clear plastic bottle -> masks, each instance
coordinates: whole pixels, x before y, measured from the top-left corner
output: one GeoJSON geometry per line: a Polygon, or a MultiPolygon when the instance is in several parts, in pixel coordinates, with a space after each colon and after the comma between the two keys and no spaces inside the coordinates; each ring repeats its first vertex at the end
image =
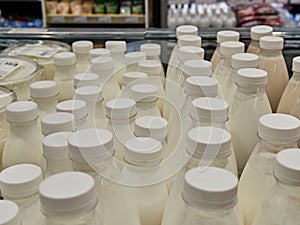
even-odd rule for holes
{"type": "Polygon", "coordinates": [[[88,111],[86,102],[81,100],[67,100],[69,101],[64,101],[57,104],[56,108],[57,112],[65,112],[74,114],[76,126],[77,130],[81,130],[84,129],[89,128],[88,117],[88,111]]]}
{"type": "Polygon", "coordinates": [[[257,25],[259,26],[255,26],[250,29],[250,33],[251,41],[248,47],[247,52],[248,53],[252,53],[258,55],[259,55],[261,50],[259,46],[259,41],[261,37],[266,36],[272,36],[273,29],[271,26],[263,25],[257,25]]]}
{"type": "Polygon", "coordinates": [[[44,116],[41,120],[41,133],[45,136],[58,132],[64,132],[62,131],[69,132],[73,132],[76,130],[76,126],[75,117],[72,113],[64,112],[57,112],[49,114],[48,114],[44,116]]]}
{"type": "Polygon", "coordinates": [[[1,200],[0,203],[0,224],[3,225],[22,225],[22,219],[19,212],[19,207],[14,202],[6,200],[1,200]]]}
{"type": "Polygon", "coordinates": [[[259,57],[260,57],[259,68],[264,70],[268,72],[268,82],[266,88],[266,92],[268,96],[271,106],[273,112],[276,112],[280,99],[289,80],[289,77],[286,64],[284,58],[282,54],[283,45],[284,43],[284,39],[280,37],[265,36],[260,38],[260,45],[261,51],[259,57]]]}
{"type": "Polygon", "coordinates": [[[221,31],[217,32],[217,47],[214,52],[210,61],[211,61],[212,65],[212,69],[214,72],[218,64],[221,59],[220,46],[221,43],[228,41],[239,41],[240,35],[238,32],[229,30],[223,30],[225,31],[221,31]]]}
{"type": "Polygon", "coordinates": [[[113,72],[115,67],[115,63],[112,57],[100,57],[92,59],[91,72],[97,74],[99,77],[99,85],[102,89],[103,90],[104,102],[105,103],[110,100],[115,98],[120,92],[120,87],[113,72]]]}
{"type": "Polygon", "coordinates": [[[276,182],[272,187],[270,193],[268,194],[254,220],[253,225],[264,225],[287,224],[296,224],[300,221],[299,212],[300,209],[299,204],[300,199],[299,197],[300,185],[299,181],[300,169],[298,163],[300,159],[299,149],[287,149],[277,154],[274,169],[274,173],[273,175],[276,181],[276,182]]]}
{"type": "Polygon", "coordinates": [[[88,225],[101,225],[105,224],[102,219],[101,215],[99,215],[95,209],[98,205],[98,201],[95,189],[95,182],[93,178],[87,174],[79,172],[66,172],[54,175],[53,175],[44,180],[41,184],[39,190],[41,206],[41,210],[44,216],[39,225],[77,225],[81,224],[88,225]]]}
{"type": "Polygon", "coordinates": [[[68,139],[72,133],[73,132],[56,132],[58,133],[54,133],[47,136],[43,139],[43,155],[46,161],[46,168],[45,177],[48,177],[55,174],[68,171],[72,171],[71,161],[70,161],[68,157],[69,153],[68,144],[68,139]]]}
{"type": "Polygon", "coordinates": [[[19,164],[7,168],[2,171],[0,175],[0,185],[3,199],[12,201],[18,205],[20,211],[20,215],[23,221],[23,225],[40,225],[42,216],[39,210],[40,204],[39,202],[38,189],[43,179],[43,176],[41,168],[35,165],[31,164],[19,164]]]}
{"type": "Polygon", "coordinates": [[[88,111],[88,119],[89,127],[104,128],[106,127],[107,123],[107,118],[105,112],[105,107],[103,103],[103,96],[101,88],[97,86],[84,86],[86,87],[81,87],[75,90],[75,99],[82,100],[86,102],[88,111]]]}
{"type": "Polygon", "coordinates": [[[76,56],[74,53],[70,52],[61,52],[63,53],[58,53],[54,55],[54,59],[53,57],[55,68],[55,73],[54,80],[57,84],[59,94],[58,98],[59,103],[60,101],[69,100],[73,98],[74,89],[73,84],[73,76],[77,74],[76,65],[76,56]]]}
{"type": "Polygon", "coordinates": [[[293,75],[289,81],[281,97],[277,110],[278,113],[283,113],[290,114],[292,109],[296,102],[298,97],[300,96],[300,57],[297,57],[293,58],[293,75]]]}
{"type": "Polygon", "coordinates": [[[298,119],[292,116],[283,114],[268,114],[260,117],[259,121],[258,132],[259,141],[249,159],[240,178],[238,195],[239,199],[240,208],[243,213],[245,225],[251,225],[262,203],[275,181],[272,175],[273,173],[273,164],[277,153],[287,148],[292,148],[297,147],[297,142],[300,136],[300,123],[298,119]]]}
{"type": "MultiPolygon", "coordinates": [[[[122,178],[123,182],[130,185],[131,183],[140,184],[156,173],[162,159],[162,146],[160,142],[154,139],[146,137],[136,137],[128,140],[125,144],[125,150],[124,159],[126,163],[122,170],[122,178]]],[[[141,223],[141,225],[160,225],[162,218],[168,193],[167,185],[166,182],[162,182],[154,184],[126,187],[126,191],[131,199],[131,204],[133,203],[138,210],[141,223]]]]}
{"type": "Polygon", "coordinates": [[[138,69],[138,63],[142,61],[146,60],[146,54],[143,52],[131,52],[126,54],[125,53],[125,58],[126,72],[136,72],[138,69]]]}
{"type": "Polygon", "coordinates": [[[89,59],[89,51],[93,49],[93,42],[89,41],[85,41],[81,40],[82,41],[76,41],[72,43],[72,50],[76,55],[76,68],[78,73],[82,73],[87,72],[88,69],[90,64],[89,59]]]}
{"type": "Polygon", "coordinates": [[[99,76],[97,74],[93,73],[79,73],[81,74],[77,74],[73,77],[74,87],[75,89],[81,87],[95,85],[99,85],[100,81],[99,80],[99,76]]]}
{"type": "Polygon", "coordinates": [[[58,91],[56,83],[53,81],[49,81],[43,80],[45,81],[39,81],[35,82],[30,85],[30,94],[33,101],[38,105],[39,113],[39,118],[41,118],[45,115],[56,111],[56,106],[58,102],[58,91]]]}
{"type": "Polygon", "coordinates": [[[44,168],[44,164],[42,154],[42,136],[39,128],[37,123],[38,117],[38,108],[36,103],[28,101],[20,101],[9,104],[6,108],[6,118],[9,123],[9,133],[4,146],[2,162],[3,168],[22,163],[32,163],[41,166],[41,168],[44,168]]]}
{"type": "Polygon", "coordinates": [[[237,177],[230,172],[220,168],[212,167],[198,167],[192,169],[185,173],[182,188],[182,192],[178,192],[178,200],[176,203],[176,207],[168,217],[165,213],[162,225],[193,225],[202,224],[211,225],[215,224],[230,225],[240,225],[237,215],[234,208],[237,202],[237,189],[238,181],[237,177]]]}

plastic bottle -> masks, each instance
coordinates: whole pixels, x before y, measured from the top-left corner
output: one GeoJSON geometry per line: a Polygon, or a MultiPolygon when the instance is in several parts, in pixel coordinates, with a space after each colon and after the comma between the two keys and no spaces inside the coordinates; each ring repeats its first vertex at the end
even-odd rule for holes
{"type": "Polygon", "coordinates": [[[273,112],[276,112],[280,99],[289,80],[289,77],[286,64],[282,52],[284,39],[280,37],[265,36],[260,38],[260,45],[261,51],[259,57],[260,57],[259,68],[264,70],[268,72],[268,82],[266,88],[266,92],[268,96],[273,112]]]}
{"type": "MultiPolygon", "coordinates": [[[[160,142],[154,139],[145,137],[136,137],[128,140],[125,144],[125,150],[124,159],[126,163],[122,171],[122,180],[130,185],[131,182],[140,183],[152,176],[154,177],[162,159],[162,146],[160,142]]],[[[162,218],[168,193],[166,182],[162,182],[150,185],[132,186],[128,187],[126,191],[130,197],[131,201],[138,209],[141,225],[160,225],[162,218]]]]}
{"type": "Polygon", "coordinates": [[[73,77],[74,87],[75,89],[81,87],[95,85],[99,85],[99,76],[97,74],[93,73],[79,73],[81,74],[77,74],[73,77]]]}
{"type": "Polygon", "coordinates": [[[22,163],[32,163],[41,166],[41,168],[44,168],[44,163],[42,159],[42,136],[38,127],[37,121],[38,117],[38,111],[37,104],[33,102],[25,101],[19,101],[9,104],[6,108],[6,118],[9,123],[9,133],[4,146],[2,162],[3,168],[22,163]]]}
{"type": "Polygon", "coordinates": [[[258,140],[257,133],[259,118],[263,115],[271,113],[271,108],[265,90],[265,86],[267,83],[267,72],[259,69],[249,69],[247,68],[238,70],[237,73],[236,82],[238,86],[233,98],[232,105],[229,112],[228,130],[231,132],[233,145],[236,153],[239,172],[241,174],[258,140]]]}
{"type": "Polygon", "coordinates": [[[42,182],[39,190],[41,206],[41,210],[44,215],[43,219],[40,224],[43,225],[69,225],[73,224],[98,225],[103,225],[104,223],[100,215],[96,212],[95,208],[97,207],[98,201],[95,189],[95,180],[90,176],[80,172],[66,172],[58,174],[49,177],[42,182]]]}
{"type": "Polygon", "coordinates": [[[76,126],[77,130],[81,130],[84,129],[89,128],[90,124],[88,122],[88,111],[86,102],[85,102],[81,100],[67,100],[69,101],[64,101],[60,103],[57,104],[56,109],[57,112],[65,112],[74,114],[76,126]]]}
{"type": "Polygon", "coordinates": [[[217,47],[214,52],[210,61],[211,61],[212,65],[212,69],[214,72],[218,64],[221,59],[220,46],[221,43],[229,41],[239,41],[240,35],[239,33],[235,31],[225,30],[223,31],[221,31],[217,32],[217,47]]]}
{"type": "Polygon", "coordinates": [[[138,63],[142,61],[146,60],[146,54],[143,52],[131,52],[126,54],[125,53],[125,58],[126,72],[136,72],[138,69],[138,63]]]}
{"type": "Polygon", "coordinates": [[[294,58],[293,59],[293,75],[289,81],[288,85],[286,86],[285,90],[282,95],[278,106],[277,112],[279,113],[283,113],[290,114],[293,106],[296,102],[299,95],[300,97],[300,87],[299,83],[300,79],[300,57],[296,57],[294,58]]]}
{"type": "Polygon", "coordinates": [[[41,118],[46,114],[52,113],[56,111],[55,108],[58,102],[58,92],[56,83],[53,81],[48,81],[44,80],[46,81],[39,81],[35,82],[30,85],[30,93],[32,100],[36,103],[37,103],[39,111],[39,117],[41,118]]]}
{"type": "Polygon", "coordinates": [[[42,216],[39,210],[40,205],[39,202],[38,189],[43,179],[43,176],[41,168],[35,165],[29,164],[19,164],[7,168],[2,171],[0,175],[0,185],[3,198],[6,200],[12,201],[18,205],[20,211],[20,215],[23,221],[22,225],[40,225],[42,216]]]}
{"type": "Polygon", "coordinates": [[[167,24],[168,28],[173,29],[175,29],[177,21],[176,23],[176,11],[175,4],[171,4],[169,9],[168,12],[167,24]]]}
{"type": "Polygon", "coordinates": [[[84,86],[86,87],[81,87],[75,90],[75,99],[85,101],[87,105],[88,115],[88,121],[89,127],[105,128],[107,124],[107,119],[105,113],[105,108],[103,102],[103,94],[101,88],[97,86],[84,86]]]}
{"type": "Polygon", "coordinates": [[[89,51],[93,49],[93,42],[89,41],[76,41],[72,43],[72,50],[76,55],[76,68],[78,73],[82,73],[87,72],[90,64],[89,61],[89,51]]]}
{"type": "Polygon", "coordinates": [[[287,149],[277,154],[274,169],[274,173],[273,175],[276,181],[276,182],[271,189],[270,193],[268,194],[255,218],[253,225],[262,225],[285,224],[297,224],[300,219],[299,214],[299,190],[300,184],[298,178],[300,174],[300,169],[298,163],[299,159],[300,161],[299,149],[287,149]]]}
{"type": "Polygon", "coordinates": [[[261,25],[257,25],[259,26],[255,26],[250,29],[250,33],[251,41],[248,47],[247,51],[248,53],[252,53],[258,55],[259,55],[261,50],[259,46],[259,41],[261,37],[266,36],[272,36],[273,29],[271,26],[261,25]]]}
{"type": "Polygon", "coordinates": [[[161,53],[161,46],[159,44],[151,43],[145,43],[147,44],[142,44],[140,47],[140,51],[145,53],[147,58],[147,60],[155,60],[160,62],[162,60],[160,59],[161,53]]]}
{"type": "Polygon", "coordinates": [[[0,200],[0,224],[3,225],[22,225],[22,219],[19,212],[19,208],[14,202],[6,200],[2,200],[1,202],[0,200]]]}
{"type": "MultiPolygon", "coordinates": [[[[167,216],[165,213],[162,225],[195,225],[200,223],[210,225],[214,224],[231,225],[239,225],[238,217],[234,208],[237,202],[237,189],[238,181],[237,177],[230,172],[220,168],[212,167],[198,167],[192,169],[185,173],[184,177],[184,181],[182,181],[182,192],[177,192],[178,199],[172,215],[167,216]]],[[[169,204],[169,197],[167,204],[169,204]]]]}
{"type": "Polygon", "coordinates": [[[58,133],[54,133],[47,136],[43,139],[43,155],[46,161],[46,168],[45,177],[48,177],[55,174],[68,171],[72,171],[71,161],[70,161],[68,157],[69,153],[68,146],[68,140],[69,136],[73,133],[69,132],[56,132],[58,133]]]}
{"type": "Polygon", "coordinates": [[[292,116],[283,114],[268,114],[260,117],[259,121],[258,132],[259,141],[249,159],[240,178],[238,195],[240,207],[244,215],[244,221],[245,225],[251,225],[262,203],[275,181],[272,175],[273,173],[273,165],[276,154],[284,149],[297,147],[297,141],[300,136],[300,123],[298,119],[292,116]]]}
{"type": "Polygon", "coordinates": [[[111,57],[111,51],[107,49],[103,48],[94,48],[89,51],[89,65],[86,71],[90,71],[92,59],[100,57],[111,57]]]}
{"type": "Polygon", "coordinates": [[[60,101],[69,100],[73,98],[74,89],[73,84],[73,76],[77,74],[76,65],[76,56],[74,53],[70,52],[61,52],[63,53],[58,53],[54,55],[54,62],[56,69],[55,68],[55,73],[54,80],[57,84],[59,94],[58,98],[59,103],[60,101]]]}
{"type": "Polygon", "coordinates": [[[139,83],[138,79],[139,81],[139,78],[141,82],[145,82],[148,80],[146,79],[148,75],[146,73],[140,72],[127,72],[123,74],[123,77],[122,81],[123,85],[122,96],[126,97],[128,95],[129,97],[130,87],[133,85],[139,83]],[[124,90],[126,89],[127,91],[124,90]]]}

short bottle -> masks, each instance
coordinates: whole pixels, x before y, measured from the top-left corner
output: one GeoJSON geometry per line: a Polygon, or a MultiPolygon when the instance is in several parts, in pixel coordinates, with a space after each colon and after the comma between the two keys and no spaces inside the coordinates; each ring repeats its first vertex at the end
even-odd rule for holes
{"type": "Polygon", "coordinates": [[[298,119],[292,116],[283,114],[269,114],[259,117],[258,134],[259,140],[245,167],[240,179],[238,195],[239,199],[240,208],[244,215],[244,221],[245,225],[251,225],[262,203],[275,181],[272,175],[273,173],[273,164],[277,153],[287,148],[293,148],[297,147],[297,142],[300,136],[300,123],[298,119]]]}
{"type": "Polygon", "coordinates": [[[40,225],[41,223],[42,216],[39,210],[40,204],[39,202],[38,189],[43,179],[43,176],[41,168],[35,165],[31,164],[19,164],[7,168],[0,173],[0,184],[2,195],[4,199],[12,201],[18,205],[20,211],[20,215],[23,221],[22,225],[40,225]]]}
{"type": "Polygon", "coordinates": [[[80,73],[78,74],[77,74],[73,77],[74,87],[76,89],[80,87],[95,85],[99,85],[99,76],[97,74],[93,73],[80,73]]]}
{"type": "Polygon", "coordinates": [[[73,84],[73,76],[77,74],[76,65],[76,56],[74,53],[70,52],[61,52],[63,53],[58,53],[54,55],[54,59],[53,57],[55,68],[56,66],[54,80],[57,84],[59,94],[58,98],[59,103],[60,101],[69,100],[73,98],[74,89],[73,84]]]}
{"type": "Polygon", "coordinates": [[[250,29],[250,33],[251,41],[248,47],[247,52],[248,53],[252,53],[258,55],[260,54],[261,49],[259,45],[259,41],[261,37],[266,36],[272,36],[273,30],[274,29],[270,26],[264,25],[257,25],[259,26],[255,26],[250,29]]]}
{"type": "Polygon", "coordinates": [[[72,43],[72,50],[76,55],[76,68],[78,73],[82,73],[87,72],[87,68],[88,69],[90,64],[89,61],[89,51],[93,49],[93,42],[84,40],[80,40],[82,41],[76,41],[72,43]]]}
{"type": "Polygon", "coordinates": [[[45,225],[51,224],[54,225],[68,225],[81,223],[87,225],[102,225],[104,224],[100,215],[95,210],[98,204],[98,201],[95,189],[95,182],[93,178],[87,174],[79,172],[63,172],[65,173],[56,174],[49,177],[42,182],[40,186],[39,191],[41,206],[41,210],[44,216],[40,224],[45,225]]]}
{"type": "Polygon", "coordinates": [[[260,42],[259,42],[261,50],[259,57],[260,57],[259,68],[264,70],[268,72],[268,82],[266,88],[266,92],[268,96],[271,106],[272,112],[276,112],[280,99],[282,95],[289,80],[289,77],[286,64],[284,58],[282,54],[283,45],[284,43],[284,39],[280,37],[265,36],[260,38],[260,42]]]}
{"type": "Polygon", "coordinates": [[[125,59],[126,71],[124,72],[136,72],[138,69],[138,63],[147,59],[146,56],[147,55],[143,52],[132,52],[125,54],[125,59]]]}
{"type": "Polygon", "coordinates": [[[20,211],[18,205],[11,201],[7,200],[1,200],[0,203],[0,224],[3,225],[22,225],[22,219],[20,213],[20,211]]]}

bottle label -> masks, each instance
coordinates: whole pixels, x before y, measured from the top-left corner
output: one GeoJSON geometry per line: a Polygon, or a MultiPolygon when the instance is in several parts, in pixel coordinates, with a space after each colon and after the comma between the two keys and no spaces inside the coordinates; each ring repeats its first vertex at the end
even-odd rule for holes
{"type": "Polygon", "coordinates": [[[20,55],[27,56],[45,58],[50,58],[52,57],[63,48],[59,47],[52,47],[41,45],[34,45],[28,44],[19,48],[17,53],[20,55]]]}
{"type": "Polygon", "coordinates": [[[0,59],[0,79],[4,79],[6,77],[21,66],[23,64],[22,62],[11,59],[0,59]]]}

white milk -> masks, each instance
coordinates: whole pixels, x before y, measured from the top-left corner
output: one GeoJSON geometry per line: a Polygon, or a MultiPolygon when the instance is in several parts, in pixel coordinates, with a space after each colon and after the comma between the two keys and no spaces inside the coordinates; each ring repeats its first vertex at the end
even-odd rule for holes
{"type": "Polygon", "coordinates": [[[1,201],[0,202],[0,224],[5,225],[21,225],[22,223],[22,219],[20,214],[18,205],[11,201],[7,200],[3,200],[1,201]]]}
{"type": "MultiPolygon", "coordinates": [[[[146,54],[146,59],[149,60],[154,60],[160,62],[161,62],[161,45],[153,43],[145,43],[147,44],[142,44],[140,47],[140,51],[146,54]]],[[[162,63],[161,66],[162,70],[164,70],[162,63]]]]}
{"type": "Polygon", "coordinates": [[[82,41],[76,41],[72,43],[72,50],[76,55],[76,65],[77,73],[83,73],[88,71],[90,65],[89,58],[89,51],[93,49],[93,42],[89,41],[84,41],[80,40],[82,41]]]}
{"type": "Polygon", "coordinates": [[[93,73],[78,73],[80,74],[76,74],[73,78],[74,86],[75,89],[81,87],[85,86],[89,86],[100,85],[99,76],[97,74],[93,73]]]}
{"type": "Polygon", "coordinates": [[[261,37],[266,36],[272,36],[273,29],[271,26],[261,25],[257,25],[259,26],[255,26],[250,29],[250,33],[251,41],[248,47],[247,52],[248,53],[252,53],[258,55],[259,55],[261,50],[259,46],[259,41],[261,37]]]}
{"type": "Polygon", "coordinates": [[[147,55],[143,52],[132,52],[125,54],[125,59],[126,71],[124,72],[136,72],[138,69],[138,63],[147,59],[146,56],[147,55]]]}
{"type": "Polygon", "coordinates": [[[140,72],[126,72],[123,74],[122,81],[122,91],[120,95],[120,96],[125,97],[130,97],[131,91],[131,86],[136,84],[143,83],[147,83],[147,79],[146,79],[148,75],[146,73],[140,72]]]}

